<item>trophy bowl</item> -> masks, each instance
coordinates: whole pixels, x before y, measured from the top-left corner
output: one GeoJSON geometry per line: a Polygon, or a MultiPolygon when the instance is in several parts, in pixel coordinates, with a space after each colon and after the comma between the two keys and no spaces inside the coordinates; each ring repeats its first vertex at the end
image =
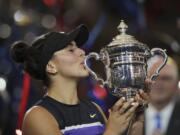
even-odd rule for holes
{"type": "Polygon", "coordinates": [[[128,100],[132,98],[136,95],[140,89],[144,89],[145,85],[145,81],[147,78],[147,60],[155,55],[160,55],[163,57],[163,61],[161,65],[157,68],[156,72],[150,77],[151,80],[155,80],[157,76],[158,76],[160,71],[166,63],[168,58],[165,50],[164,50],[160,48],[154,48],[150,50],[148,46],[147,45],[140,42],[133,37],[133,36],[126,34],[126,31],[128,27],[124,22],[123,19],[118,27],[120,34],[114,37],[112,41],[108,45],[101,49],[99,54],[94,52],[89,53],[86,57],[84,62],[86,67],[90,73],[94,78],[96,80],[102,83],[102,85],[106,87],[110,92],[112,94],[118,97],[125,97],[127,101],[128,100]],[[105,68],[106,80],[104,80],[96,75],[96,73],[89,67],[87,63],[90,58],[95,58],[95,59],[100,61],[104,64],[105,68]]]}

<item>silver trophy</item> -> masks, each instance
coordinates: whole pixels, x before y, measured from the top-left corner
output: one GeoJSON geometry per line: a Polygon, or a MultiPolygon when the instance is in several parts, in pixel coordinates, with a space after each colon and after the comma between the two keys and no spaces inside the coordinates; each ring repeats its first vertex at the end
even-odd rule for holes
{"type": "Polygon", "coordinates": [[[86,57],[85,60],[85,65],[86,67],[94,78],[96,80],[102,83],[102,85],[106,87],[112,94],[118,97],[125,97],[127,101],[131,98],[133,98],[138,91],[139,89],[143,89],[145,86],[145,80],[147,77],[147,60],[157,54],[162,55],[163,59],[163,63],[158,67],[156,71],[150,78],[151,80],[155,80],[157,76],[158,76],[160,71],[166,63],[167,61],[167,55],[165,51],[159,48],[154,48],[150,50],[148,46],[136,40],[133,36],[126,34],[126,31],[128,27],[124,22],[123,19],[118,27],[120,34],[115,37],[112,42],[105,47],[101,49],[99,54],[94,52],[89,53],[86,57]],[[96,60],[100,60],[105,66],[106,80],[104,80],[96,75],[96,73],[90,69],[90,68],[87,63],[90,58],[95,58],[96,60]]]}

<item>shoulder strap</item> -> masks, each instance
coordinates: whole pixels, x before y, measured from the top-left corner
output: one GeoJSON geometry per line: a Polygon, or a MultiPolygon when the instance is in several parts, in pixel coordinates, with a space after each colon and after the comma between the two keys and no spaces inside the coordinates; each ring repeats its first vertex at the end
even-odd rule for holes
{"type": "Polygon", "coordinates": [[[103,111],[99,105],[94,102],[92,102],[101,114],[103,118],[105,123],[107,122],[107,119],[103,111]]]}
{"type": "Polygon", "coordinates": [[[60,129],[64,129],[65,127],[64,119],[62,114],[61,113],[57,108],[56,105],[46,100],[46,96],[45,98],[41,100],[41,101],[36,104],[38,106],[42,106],[43,107],[51,113],[54,117],[58,123],[60,129]]]}

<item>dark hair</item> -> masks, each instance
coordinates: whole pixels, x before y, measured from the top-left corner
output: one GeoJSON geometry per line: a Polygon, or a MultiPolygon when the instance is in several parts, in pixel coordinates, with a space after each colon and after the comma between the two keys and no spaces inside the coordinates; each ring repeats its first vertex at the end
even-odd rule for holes
{"type": "Polygon", "coordinates": [[[39,39],[31,46],[26,43],[22,41],[15,42],[11,47],[10,52],[11,56],[16,63],[19,63],[23,65],[24,70],[28,73],[34,78],[40,80],[42,80],[45,86],[49,87],[50,83],[50,80],[47,74],[45,74],[40,70],[42,70],[39,66],[40,61],[41,63],[40,54],[42,53],[40,53],[44,45],[42,41],[46,39],[39,39]]]}
{"type": "Polygon", "coordinates": [[[15,42],[12,46],[10,50],[10,53],[14,61],[23,65],[25,71],[26,71],[33,77],[40,80],[43,80],[44,83],[48,88],[50,84],[50,79],[46,72],[46,66],[54,53],[55,52],[64,48],[72,41],[74,40],[79,47],[85,43],[87,41],[89,33],[87,27],[84,25],[79,25],[79,26],[75,28],[75,29],[68,33],[60,32],[50,32],[38,37],[33,41],[32,45],[29,45],[22,41],[15,42]]]}

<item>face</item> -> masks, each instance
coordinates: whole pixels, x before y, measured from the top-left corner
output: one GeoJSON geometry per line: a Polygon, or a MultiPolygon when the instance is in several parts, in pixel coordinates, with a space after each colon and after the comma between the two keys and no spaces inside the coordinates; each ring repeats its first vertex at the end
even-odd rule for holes
{"type": "MultiPolygon", "coordinates": [[[[152,83],[150,94],[150,98],[152,102],[157,103],[165,103],[171,100],[174,95],[176,94],[177,86],[177,80],[175,76],[174,75],[174,67],[171,65],[165,65],[160,72],[160,74],[158,78],[157,79],[153,85],[152,83]]],[[[160,63],[160,61],[159,61],[153,65],[150,69],[149,71],[149,75],[152,75],[156,70],[160,63]]]]}
{"type": "Polygon", "coordinates": [[[56,75],[60,75],[66,77],[75,78],[79,78],[88,76],[89,74],[84,65],[85,53],[83,50],[77,47],[75,42],[73,40],[67,47],[59,51],[55,52],[52,58],[49,62],[50,63],[47,63],[52,65],[50,69],[55,71],[52,72],[55,72],[56,75]]]}

